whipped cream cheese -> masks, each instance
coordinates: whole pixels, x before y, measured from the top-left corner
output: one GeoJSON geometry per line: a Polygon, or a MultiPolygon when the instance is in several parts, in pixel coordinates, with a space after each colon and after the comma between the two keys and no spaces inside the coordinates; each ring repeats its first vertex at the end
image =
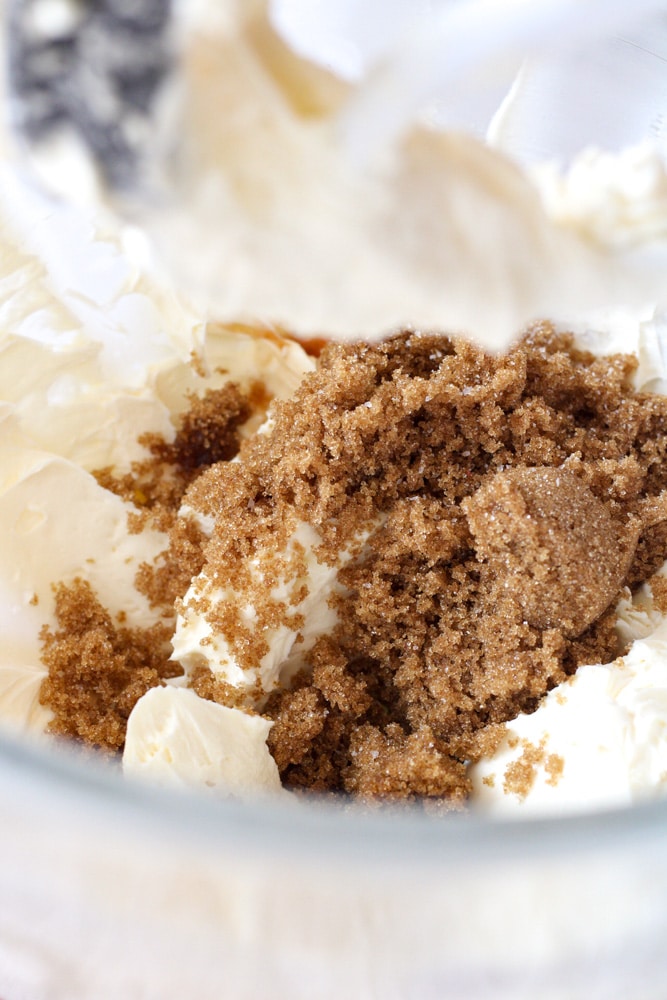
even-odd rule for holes
{"type": "Polygon", "coordinates": [[[530,172],[539,188],[542,200],[550,217],[560,225],[575,229],[592,242],[621,250],[662,238],[667,230],[667,174],[662,160],[648,141],[615,154],[592,148],[585,149],[564,173],[553,163],[538,165],[530,172]]]}
{"type": "Polygon", "coordinates": [[[227,794],[247,796],[249,789],[276,793],[282,791],[278,769],[265,743],[272,723],[257,715],[252,715],[202,699],[191,690],[171,686],[152,689],[139,700],[129,717],[126,746],[123,756],[123,770],[125,775],[165,787],[201,787],[209,789],[220,789],[227,794]]]}
{"type": "MultiPolygon", "coordinates": [[[[265,3],[180,6],[179,19],[185,62],[182,84],[183,141],[191,150],[187,168],[171,178],[183,206],[145,219],[167,251],[178,246],[180,258],[170,258],[175,273],[192,287],[204,288],[218,316],[271,316],[297,331],[327,330],[332,336],[374,338],[403,324],[466,331],[493,350],[505,346],[528,321],[560,312],[664,300],[666,174],[663,159],[651,146],[617,156],[586,153],[564,176],[555,166],[544,179],[522,171],[504,155],[499,135],[493,149],[455,130],[444,135],[415,125],[416,113],[401,119],[405,104],[419,95],[427,103],[423,80],[451,65],[470,73],[475,94],[516,64],[527,30],[550,33],[548,14],[490,4],[485,35],[473,4],[431,12],[423,27],[423,52],[404,24],[399,32],[401,43],[353,82],[332,59],[317,65],[317,47],[297,56],[271,27],[265,3]],[[395,138],[376,150],[368,137],[384,130],[395,138]],[[451,39],[467,32],[475,39],[460,52],[451,39]],[[229,273],[235,280],[221,283],[211,264],[229,273]],[[568,188],[568,210],[563,210],[562,187],[568,188]],[[191,252],[180,254],[181,240],[191,252]]],[[[441,104],[447,108],[460,102],[460,81],[455,75],[441,104]]],[[[527,87],[520,73],[507,101],[515,102],[527,87]]],[[[556,34],[563,43],[567,37],[567,8],[556,34]]],[[[615,18],[632,20],[616,6],[615,18]]],[[[568,34],[583,30],[579,18],[568,34]]]]}
{"type": "Polygon", "coordinates": [[[626,655],[609,664],[581,666],[573,677],[550,692],[533,715],[521,715],[506,725],[507,735],[495,755],[471,768],[475,807],[481,811],[518,818],[528,815],[576,812],[625,805],[662,794],[667,784],[667,626],[663,618],[656,628],[656,615],[635,607],[622,610],[621,635],[649,633],[646,638],[637,638],[626,655]]]}
{"type": "MultiPolygon", "coordinates": [[[[252,19],[241,19],[234,33],[210,37],[192,30],[185,84],[184,142],[192,147],[191,172],[175,179],[179,202],[159,213],[144,213],[144,223],[154,235],[179,281],[205,296],[219,317],[269,317],[302,334],[322,329],[339,339],[376,338],[403,325],[468,332],[482,345],[496,350],[505,347],[529,321],[559,312],[665,300],[663,276],[667,250],[667,231],[663,223],[665,166],[655,153],[655,177],[644,216],[658,206],[654,227],[632,241],[598,227],[592,240],[590,210],[573,204],[570,216],[551,215],[552,203],[526,173],[498,151],[466,135],[412,128],[378,158],[361,165],[341,141],[340,100],[316,115],[300,113],[284,80],[277,79],[266,50],[257,40],[252,19]]],[[[597,216],[614,215],[615,191],[604,186],[597,196],[597,216]]],[[[640,205],[646,193],[643,178],[632,190],[640,205]]]]}
{"type": "MultiPolygon", "coordinates": [[[[299,618],[299,627],[292,628],[284,624],[272,628],[262,621],[250,599],[244,609],[244,624],[261,634],[270,647],[254,669],[240,666],[224,634],[214,631],[205,613],[200,610],[202,602],[213,611],[216,605],[229,601],[243,600],[243,594],[223,591],[208,579],[205,572],[195,579],[184,598],[184,608],[178,617],[173,642],[173,658],[183,665],[188,674],[197,666],[207,666],[219,677],[238,690],[250,706],[261,706],[266,696],[276,687],[287,682],[306,662],[305,657],[319,635],[332,631],[337,619],[336,611],[328,605],[328,598],[334,593],[339,566],[332,566],[318,560],[315,553],[321,540],[316,530],[306,523],[299,523],[281,556],[288,560],[295,555],[305,557],[303,571],[295,578],[283,579],[270,588],[270,598],[291,606],[291,593],[304,589],[305,597],[292,607],[293,614],[299,618]]],[[[254,585],[262,585],[266,569],[275,552],[259,552],[251,561],[251,573],[254,585]]]]}
{"type": "MultiPolygon", "coordinates": [[[[317,551],[323,542],[316,529],[304,522],[298,522],[284,551],[260,550],[250,561],[251,585],[262,587],[266,576],[275,574],[274,562],[277,555],[286,571],[283,577],[271,586],[267,596],[289,608],[297,624],[271,626],[254,607],[251,594],[245,597],[243,591],[222,590],[209,579],[205,569],[192,583],[184,598],[173,638],[173,658],[183,666],[187,676],[197,667],[207,667],[219,678],[237,690],[243,702],[252,708],[261,708],[267,697],[276,687],[285,686],[298,671],[307,666],[307,655],[319,637],[332,631],[339,618],[330,598],[344,591],[337,578],[340,569],[359,553],[371,530],[366,530],[340,552],[335,565],[318,558],[317,551]],[[269,648],[256,667],[241,666],[225,634],[212,628],[208,615],[225,602],[242,603],[244,624],[265,639],[269,648]],[[304,597],[295,603],[291,595],[301,591],[304,597]],[[301,567],[296,575],[289,571],[293,564],[301,567]]],[[[200,524],[211,529],[210,518],[200,516],[200,524]]],[[[271,418],[260,429],[260,433],[270,433],[271,418]]]]}
{"type": "MultiPolygon", "coordinates": [[[[400,119],[398,104],[419,74],[395,52],[386,70],[352,82],[292,50],[272,25],[267,3],[176,4],[175,14],[182,61],[165,117],[172,135],[178,135],[179,155],[164,155],[153,179],[158,198],[137,197],[128,204],[127,192],[99,192],[119,211],[141,220],[180,285],[196,293],[216,317],[235,322],[263,319],[307,336],[319,331],[338,338],[376,338],[405,325],[465,332],[490,349],[503,349],[527,323],[560,312],[658,301],[667,305],[663,277],[667,255],[665,166],[658,154],[601,158],[589,171],[587,158],[563,180],[557,173],[540,183],[499,150],[458,131],[442,132],[400,119]],[[398,116],[391,143],[361,150],[356,139],[373,134],[381,112],[398,116]],[[567,211],[563,211],[562,185],[568,187],[567,211]]],[[[463,30],[479,41],[480,17],[460,4],[435,18],[446,58],[427,52],[429,72],[442,63],[457,65],[451,39],[463,30]]],[[[540,12],[508,10],[509,20],[491,4],[488,15],[515,26],[503,43],[490,32],[478,54],[488,50],[495,64],[516,66],[523,18],[541,24],[540,12]]],[[[39,153],[42,177],[54,176],[59,159],[47,145],[39,153]]],[[[80,141],[67,161],[66,179],[70,187],[74,160],[83,158],[80,141]]],[[[155,147],[174,151],[155,121],[155,147]]]]}

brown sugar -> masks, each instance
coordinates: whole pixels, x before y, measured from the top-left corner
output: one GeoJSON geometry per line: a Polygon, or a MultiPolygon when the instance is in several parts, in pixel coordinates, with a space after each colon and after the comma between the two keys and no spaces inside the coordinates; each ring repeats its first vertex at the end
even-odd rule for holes
{"type": "MultiPolygon", "coordinates": [[[[130,472],[119,475],[110,467],[97,470],[95,475],[100,485],[133,504],[136,509],[130,520],[130,530],[137,534],[148,522],[165,531],[171,527],[186,488],[202,470],[217,462],[229,460],[237,454],[240,444],[239,430],[255,409],[252,398],[256,393],[255,386],[246,394],[234,383],[230,382],[216,390],[209,390],[200,397],[194,394],[188,396],[189,406],[181,416],[173,442],[168,442],[156,434],[142,434],[138,440],[150,452],[150,458],[133,462],[130,472]]],[[[267,400],[262,396],[260,408],[264,408],[267,400]]]]}
{"type": "MultiPolygon", "coordinates": [[[[571,340],[543,324],[505,357],[491,357],[463,342],[431,335],[405,334],[378,345],[329,346],[293,398],[273,409],[273,430],[242,445],[239,462],[216,467],[194,482],[187,496],[192,507],[216,517],[216,529],[205,549],[204,573],[226,590],[224,613],[202,600],[200,608],[214,628],[222,627],[239,664],[252,668],[267,650],[248,642],[240,625],[242,606],[251,603],[257,615],[256,635],[289,620],[291,609],[277,601],[243,567],[261,557],[277,579],[290,579],[284,553],[300,521],[315,527],[321,540],[317,557],[335,566],[343,550],[357,544],[359,556],[339,567],[338,624],[308,655],[312,671],[290,690],[273,692],[264,711],[276,720],[268,741],[287,786],[383,797],[444,797],[456,806],[468,792],[467,763],[488,750],[483,735],[523,711],[534,711],[544,694],[586,662],[610,661],[618,648],[613,607],[627,577],[635,571],[635,550],[646,520],[646,497],[660,498],[667,483],[662,460],[666,446],[667,400],[632,392],[633,359],[624,357],[601,359],[576,351],[571,340]]],[[[640,554],[644,566],[666,557],[663,535],[640,554]]]]}
{"type": "Polygon", "coordinates": [[[649,581],[654,605],[663,615],[667,614],[667,578],[663,575],[655,575],[649,581]]]}
{"type": "Polygon", "coordinates": [[[564,769],[564,759],[559,755],[545,753],[545,738],[537,746],[526,740],[521,740],[522,754],[506,768],[503,784],[504,794],[512,794],[521,799],[526,798],[533,786],[537,776],[537,768],[542,766],[547,776],[545,784],[555,787],[560,779],[564,769]]]}
{"type": "Polygon", "coordinates": [[[594,495],[584,482],[566,468],[543,468],[525,467],[505,470],[490,476],[476,492],[462,503],[483,573],[503,587],[505,597],[519,605],[527,622],[540,629],[559,628],[569,636],[578,636],[603,613],[617,596],[633,558],[641,525],[639,518],[632,517],[624,524],[614,520],[608,505],[594,495]]]}
{"type": "Polygon", "coordinates": [[[217,390],[209,390],[201,398],[193,394],[189,398],[189,407],[183,415],[173,443],[153,445],[152,451],[166,461],[185,471],[199,471],[219,461],[227,461],[235,456],[239,448],[239,428],[250,417],[252,410],[250,399],[233,383],[228,383],[217,390]]]}
{"type": "Polygon", "coordinates": [[[116,751],[124,744],[127,719],[137,700],[151,688],[161,684],[164,679],[182,674],[180,667],[168,660],[170,649],[170,630],[159,624],[149,629],[131,629],[114,625],[110,615],[101,605],[86,582],[76,579],[70,586],[59,585],[56,590],[56,615],[59,627],[56,631],[46,628],[42,630],[43,660],[49,672],[41,687],[40,702],[52,709],[55,715],[49,727],[50,733],[74,738],[104,750],[116,751]]]}
{"type": "MultiPolygon", "coordinates": [[[[337,570],[337,585],[329,599],[338,623],[307,652],[306,665],[287,688],[263,693],[262,712],[275,721],[268,742],[286,787],[380,799],[434,800],[459,809],[469,793],[468,764],[498,747],[504,722],[536,708],[545,694],[584,663],[609,662],[618,651],[614,608],[621,591],[651,577],[666,558],[667,399],[632,390],[635,361],[629,357],[597,358],[576,349],[571,338],[542,323],[505,356],[493,357],[459,339],[408,332],[378,344],[328,345],[293,397],[273,406],[271,426],[243,443],[234,462],[223,456],[192,473],[182,450],[156,451],[172,479],[187,476],[186,504],[216,523],[207,541],[179,521],[171,552],[142,570],[141,587],[158,606],[181,597],[199,570],[225,594],[224,601],[209,601],[202,590],[189,602],[227,642],[239,666],[254,670],[268,650],[270,630],[286,626],[301,637],[308,562],[296,529],[305,524],[317,534],[316,559],[337,570]]],[[[206,668],[192,675],[198,694],[235,706],[239,691],[206,668]]],[[[205,454],[216,455],[214,420],[204,422],[205,454]]],[[[546,760],[550,780],[557,781],[563,762],[546,760]]],[[[120,712],[116,746],[123,735],[120,712]]]]}
{"type": "Polygon", "coordinates": [[[169,546],[151,563],[142,563],[139,568],[135,582],[138,591],[147,597],[152,607],[161,609],[166,614],[173,614],[176,601],[186,592],[192,578],[200,572],[203,564],[203,536],[193,518],[183,516],[174,520],[168,532],[169,546]]]}

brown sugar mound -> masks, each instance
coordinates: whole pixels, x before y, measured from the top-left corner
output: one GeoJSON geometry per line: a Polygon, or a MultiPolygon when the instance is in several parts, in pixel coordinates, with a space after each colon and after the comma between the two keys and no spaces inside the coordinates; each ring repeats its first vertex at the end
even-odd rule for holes
{"type": "Polygon", "coordinates": [[[42,630],[42,658],[49,671],[41,687],[40,702],[52,709],[55,715],[48,728],[52,734],[70,737],[107,751],[115,751],[123,746],[128,717],[137,700],[151,688],[161,684],[163,679],[179,675],[182,671],[179,666],[168,660],[170,649],[170,630],[159,624],[149,629],[131,629],[114,625],[110,615],[101,605],[86,581],[76,580],[69,586],[59,585],[56,590],[56,617],[59,625],[55,631],[48,628],[42,630]]]}
{"type": "Polygon", "coordinates": [[[474,541],[476,553],[483,566],[482,572],[504,588],[507,598],[519,604],[528,623],[540,629],[559,628],[570,637],[578,636],[603,613],[618,594],[631,565],[642,522],[635,516],[625,525],[614,521],[608,505],[596,497],[586,485],[566,468],[525,468],[505,470],[489,477],[475,494],[462,503],[474,541]]]}
{"type": "Polygon", "coordinates": [[[268,741],[286,786],[383,798],[439,798],[458,807],[469,792],[467,764],[497,746],[500,725],[520,713],[534,711],[543,695],[585,663],[608,662],[619,653],[613,606],[626,583],[644,580],[667,556],[664,516],[667,481],[667,399],[634,392],[630,383],[636,364],[631,357],[598,358],[575,349],[572,339],[543,324],[504,357],[489,356],[466,342],[408,332],[377,345],[329,345],[291,400],[274,407],[272,429],[242,445],[239,462],[215,465],[192,483],[187,496],[192,507],[216,518],[215,532],[205,548],[204,574],[229,594],[223,606],[199,606],[214,629],[223,631],[240,666],[254,667],[265,652],[264,630],[284,624],[296,629],[294,602],[277,600],[246,568],[259,557],[266,579],[291,579],[286,553],[298,523],[305,522],[318,532],[317,559],[338,568],[338,586],[331,598],[339,623],[316,643],[291,690],[272,692],[264,710],[275,722],[268,741]],[[241,622],[248,603],[257,614],[254,635],[241,622]],[[343,565],[341,553],[352,546],[357,554],[343,565]]]}
{"type": "MultiPolygon", "coordinates": [[[[649,578],[667,557],[667,398],[633,391],[631,380],[637,363],[630,357],[595,358],[544,323],[504,356],[490,356],[465,341],[407,332],[378,344],[328,345],[291,399],[274,405],[269,426],[241,445],[238,430],[253,403],[233,386],[192,404],[172,444],[146,440],[153,456],[120,480],[107,470],[100,481],[136,504],[135,531],[152,522],[170,531],[170,548],[140,570],[136,585],[169,622],[199,571],[226,597],[214,604],[201,589],[189,602],[225,640],[240,668],[255,669],[270,647],[271,631],[286,626],[302,644],[310,556],[294,535],[301,524],[315,532],[317,561],[336,570],[337,582],[328,600],[338,623],[316,639],[288,690],[255,691],[263,712],[275,722],[268,741],[286,787],[379,800],[416,800],[458,810],[470,794],[469,763],[496,750],[506,721],[536,709],[544,695],[585,663],[608,662],[620,653],[614,611],[620,592],[649,578]],[[212,537],[204,539],[194,519],[177,515],[183,498],[192,510],[215,521],[212,537]]],[[[55,712],[52,730],[110,750],[123,746],[127,715],[140,695],[180,669],[170,662],[165,623],[145,632],[117,627],[84,583],[57,589],[57,629],[43,631],[44,661],[50,670],[40,696],[55,712]]],[[[236,707],[244,699],[225,676],[197,666],[189,680],[198,695],[236,707]]]]}

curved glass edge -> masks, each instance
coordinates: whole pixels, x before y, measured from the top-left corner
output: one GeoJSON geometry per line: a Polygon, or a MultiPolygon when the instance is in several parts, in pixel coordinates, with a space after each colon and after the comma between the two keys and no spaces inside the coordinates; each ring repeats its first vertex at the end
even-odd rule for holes
{"type": "Polygon", "coordinates": [[[186,838],[219,851],[228,843],[243,844],[247,850],[287,859],[295,855],[382,864],[389,861],[420,867],[476,862],[539,858],[554,854],[560,856],[607,847],[637,846],[640,841],[663,836],[667,848],[667,798],[600,812],[544,818],[502,819],[455,813],[430,815],[409,807],[376,809],[313,798],[259,798],[243,801],[226,798],[210,798],[193,790],[169,791],[125,779],[118,768],[97,760],[83,759],[64,748],[34,743],[0,733],[0,785],[10,779],[34,803],[52,807],[74,802],[79,816],[113,813],[115,823],[142,832],[158,827],[161,841],[166,837],[186,838]]]}

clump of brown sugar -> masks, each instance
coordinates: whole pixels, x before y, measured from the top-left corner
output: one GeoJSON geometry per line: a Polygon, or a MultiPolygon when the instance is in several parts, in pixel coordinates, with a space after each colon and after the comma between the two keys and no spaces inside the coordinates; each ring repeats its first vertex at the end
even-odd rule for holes
{"type": "Polygon", "coordinates": [[[138,699],[151,688],[161,684],[164,679],[182,674],[181,668],[169,660],[171,631],[163,623],[147,629],[132,629],[116,625],[97,599],[88,583],[79,579],[68,586],[61,584],[56,588],[56,629],[44,628],[41,634],[43,647],[42,658],[49,671],[40,690],[40,701],[55,713],[48,730],[54,734],[73,738],[104,750],[115,751],[123,746],[128,716],[138,699]]]}
{"type": "Polygon", "coordinates": [[[97,470],[95,475],[100,485],[133,504],[138,509],[130,524],[131,530],[138,532],[149,522],[166,531],[171,527],[186,488],[202,470],[217,462],[229,460],[237,454],[240,444],[239,430],[253,412],[254,386],[245,394],[236,383],[230,382],[218,389],[206,391],[201,397],[191,393],[188,397],[189,406],[181,416],[174,440],[170,443],[158,434],[144,434],[137,439],[151,453],[149,458],[132,463],[131,472],[119,475],[110,467],[97,470]]]}
{"type": "MultiPolygon", "coordinates": [[[[509,600],[520,606],[527,622],[540,629],[558,628],[568,636],[578,636],[603,613],[620,591],[633,558],[641,526],[640,518],[630,517],[625,523],[612,517],[609,506],[600,499],[572,472],[562,466],[558,468],[516,467],[488,476],[480,488],[462,503],[480,562],[489,587],[501,587],[509,600]]],[[[498,593],[496,600],[499,604],[504,597],[498,593]]]]}
{"type": "Polygon", "coordinates": [[[506,768],[503,783],[504,794],[512,794],[522,799],[530,793],[536,779],[538,768],[542,767],[546,775],[546,784],[555,787],[563,773],[564,767],[564,759],[559,755],[546,753],[545,746],[546,740],[542,739],[538,745],[531,744],[528,740],[521,740],[522,754],[506,768]]]}
{"type": "Polygon", "coordinates": [[[267,405],[266,393],[254,384],[246,394],[234,383],[230,382],[215,390],[209,390],[201,396],[189,395],[189,408],[182,414],[173,443],[155,434],[142,435],[138,440],[151,452],[151,457],[133,464],[130,473],[118,476],[109,468],[95,473],[100,485],[130,501],[137,510],[130,515],[129,528],[136,534],[149,524],[166,532],[169,538],[168,546],[153,564],[141,564],[137,577],[137,589],[147,597],[151,605],[173,615],[175,601],[186,591],[191,579],[199,573],[203,561],[201,532],[192,518],[177,516],[186,487],[205,469],[218,462],[231,460],[238,452],[240,445],[240,429],[254,411],[267,405]]]}
{"type": "Polygon", "coordinates": [[[457,807],[469,793],[468,763],[496,747],[502,722],[535,709],[544,695],[584,663],[609,662],[618,652],[614,605],[625,583],[645,580],[666,557],[667,399],[633,392],[631,381],[636,364],[631,357],[598,358],[575,349],[572,339],[543,324],[504,357],[491,356],[465,342],[434,335],[404,334],[377,345],[331,345],[322,352],[318,371],[306,377],[292,399],[274,407],[272,428],[242,445],[239,462],[216,465],[195,480],[187,493],[189,505],[217,520],[213,536],[205,547],[204,579],[214,579],[226,598],[216,604],[202,591],[193,604],[226,639],[240,666],[253,669],[266,651],[266,631],[284,625],[298,632],[299,599],[281,600],[267,581],[304,584],[294,564],[294,534],[303,522],[318,532],[317,559],[338,569],[338,586],[331,598],[339,623],[315,644],[291,689],[271,692],[264,711],[276,721],[268,740],[286,786],[386,798],[441,798],[457,807]],[[254,608],[252,628],[244,611],[254,608]]]}
{"type": "Polygon", "coordinates": [[[182,417],[173,443],[156,442],[151,449],[155,455],[186,474],[200,473],[202,469],[221,461],[228,461],[237,454],[240,444],[239,429],[250,417],[252,410],[250,398],[234,383],[230,382],[216,390],[209,390],[201,397],[191,394],[189,398],[189,407],[182,417]]]}

